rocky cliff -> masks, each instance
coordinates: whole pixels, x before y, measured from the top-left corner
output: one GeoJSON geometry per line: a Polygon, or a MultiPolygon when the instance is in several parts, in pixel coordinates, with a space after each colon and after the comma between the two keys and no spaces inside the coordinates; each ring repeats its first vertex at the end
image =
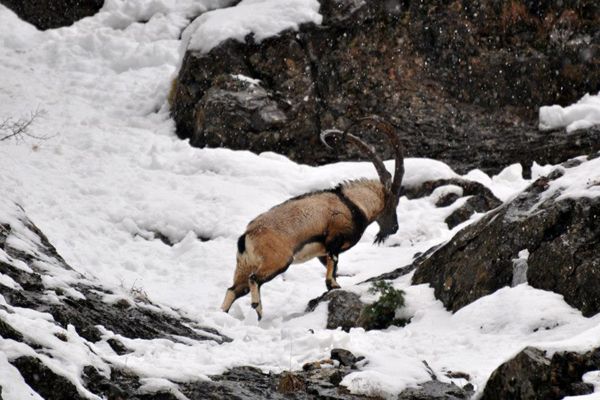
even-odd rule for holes
{"type": "MultiPolygon", "coordinates": [[[[400,128],[408,156],[430,157],[445,161],[461,173],[473,167],[495,172],[509,164],[520,161],[527,169],[534,160],[540,163],[555,163],[599,149],[598,129],[576,131],[567,136],[563,131],[541,132],[537,129],[537,106],[572,103],[585,93],[600,91],[600,11],[596,1],[537,2],[517,1],[382,1],[322,0],[321,5],[322,25],[305,24],[297,31],[286,31],[257,43],[252,35],[248,35],[244,43],[233,40],[225,41],[209,52],[187,51],[172,92],[172,112],[180,138],[190,138],[191,145],[280,152],[299,162],[317,164],[344,159],[357,159],[357,154],[330,154],[319,144],[318,133],[325,128],[344,128],[355,118],[374,113],[387,117],[400,128]]],[[[391,157],[389,149],[381,145],[381,138],[372,138],[384,155],[391,157]]]]}
{"type": "Polygon", "coordinates": [[[83,18],[94,14],[100,10],[104,3],[104,0],[45,0],[41,1],[23,0],[2,0],[0,3],[13,10],[22,19],[32,24],[42,30],[61,27],[70,25],[83,18]]]}

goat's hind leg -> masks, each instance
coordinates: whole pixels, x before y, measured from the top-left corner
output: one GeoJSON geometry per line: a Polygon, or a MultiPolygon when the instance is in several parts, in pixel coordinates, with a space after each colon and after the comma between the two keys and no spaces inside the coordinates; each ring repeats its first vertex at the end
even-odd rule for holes
{"type": "Polygon", "coordinates": [[[251,274],[248,281],[251,297],[251,305],[255,310],[257,314],[258,320],[262,320],[262,304],[260,294],[260,287],[255,274],[251,274]]]}
{"type": "Polygon", "coordinates": [[[234,291],[230,288],[229,287],[226,292],[225,298],[222,304],[221,309],[223,311],[227,313],[228,313],[231,306],[236,299],[236,296],[234,291]]]}

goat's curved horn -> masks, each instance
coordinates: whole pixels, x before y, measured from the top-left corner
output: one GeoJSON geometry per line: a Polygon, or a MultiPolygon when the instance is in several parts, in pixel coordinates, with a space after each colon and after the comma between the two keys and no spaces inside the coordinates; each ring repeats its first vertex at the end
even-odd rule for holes
{"type": "Polygon", "coordinates": [[[401,186],[404,173],[404,162],[403,147],[396,129],[393,125],[379,116],[373,115],[359,119],[359,123],[371,123],[379,130],[385,133],[392,145],[394,150],[395,160],[395,168],[393,180],[390,189],[393,194],[397,197],[400,197],[401,191],[401,186]]]}
{"type": "Polygon", "coordinates": [[[328,148],[332,148],[327,142],[327,137],[334,135],[341,135],[336,139],[345,140],[355,146],[369,158],[375,167],[382,183],[387,190],[391,190],[392,184],[391,179],[391,175],[387,170],[381,158],[377,155],[372,147],[356,136],[347,131],[356,125],[354,124],[346,131],[342,131],[335,129],[331,129],[324,131],[320,134],[320,139],[328,148]]]}

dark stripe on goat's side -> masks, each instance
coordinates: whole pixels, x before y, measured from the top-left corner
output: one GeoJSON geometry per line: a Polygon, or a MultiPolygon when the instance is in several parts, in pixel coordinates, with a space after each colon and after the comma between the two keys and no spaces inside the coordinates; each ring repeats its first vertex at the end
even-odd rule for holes
{"type": "Polygon", "coordinates": [[[244,235],[240,236],[237,243],[238,251],[240,254],[244,253],[244,252],[246,248],[245,240],[246,234],[242,234],[244,235]]]}

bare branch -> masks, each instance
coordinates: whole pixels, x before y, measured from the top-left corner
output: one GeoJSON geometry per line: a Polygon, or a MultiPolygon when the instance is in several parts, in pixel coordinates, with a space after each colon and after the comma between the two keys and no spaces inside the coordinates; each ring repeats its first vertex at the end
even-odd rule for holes
{"type": "Polygon", "coordinates": [[[33,135],[29,130],[29,129],[36,119],[45,113],[38,108],[34,111],[30,112],[27,117],[22,117],[15,121],[10,117],[7,118],[0,122],[0,142],[13,138],[18,141],[24,141],[25,138],[30,138],[38,140],[47,140],[54,136],[47,135],[41,136],[33,135]]]}

